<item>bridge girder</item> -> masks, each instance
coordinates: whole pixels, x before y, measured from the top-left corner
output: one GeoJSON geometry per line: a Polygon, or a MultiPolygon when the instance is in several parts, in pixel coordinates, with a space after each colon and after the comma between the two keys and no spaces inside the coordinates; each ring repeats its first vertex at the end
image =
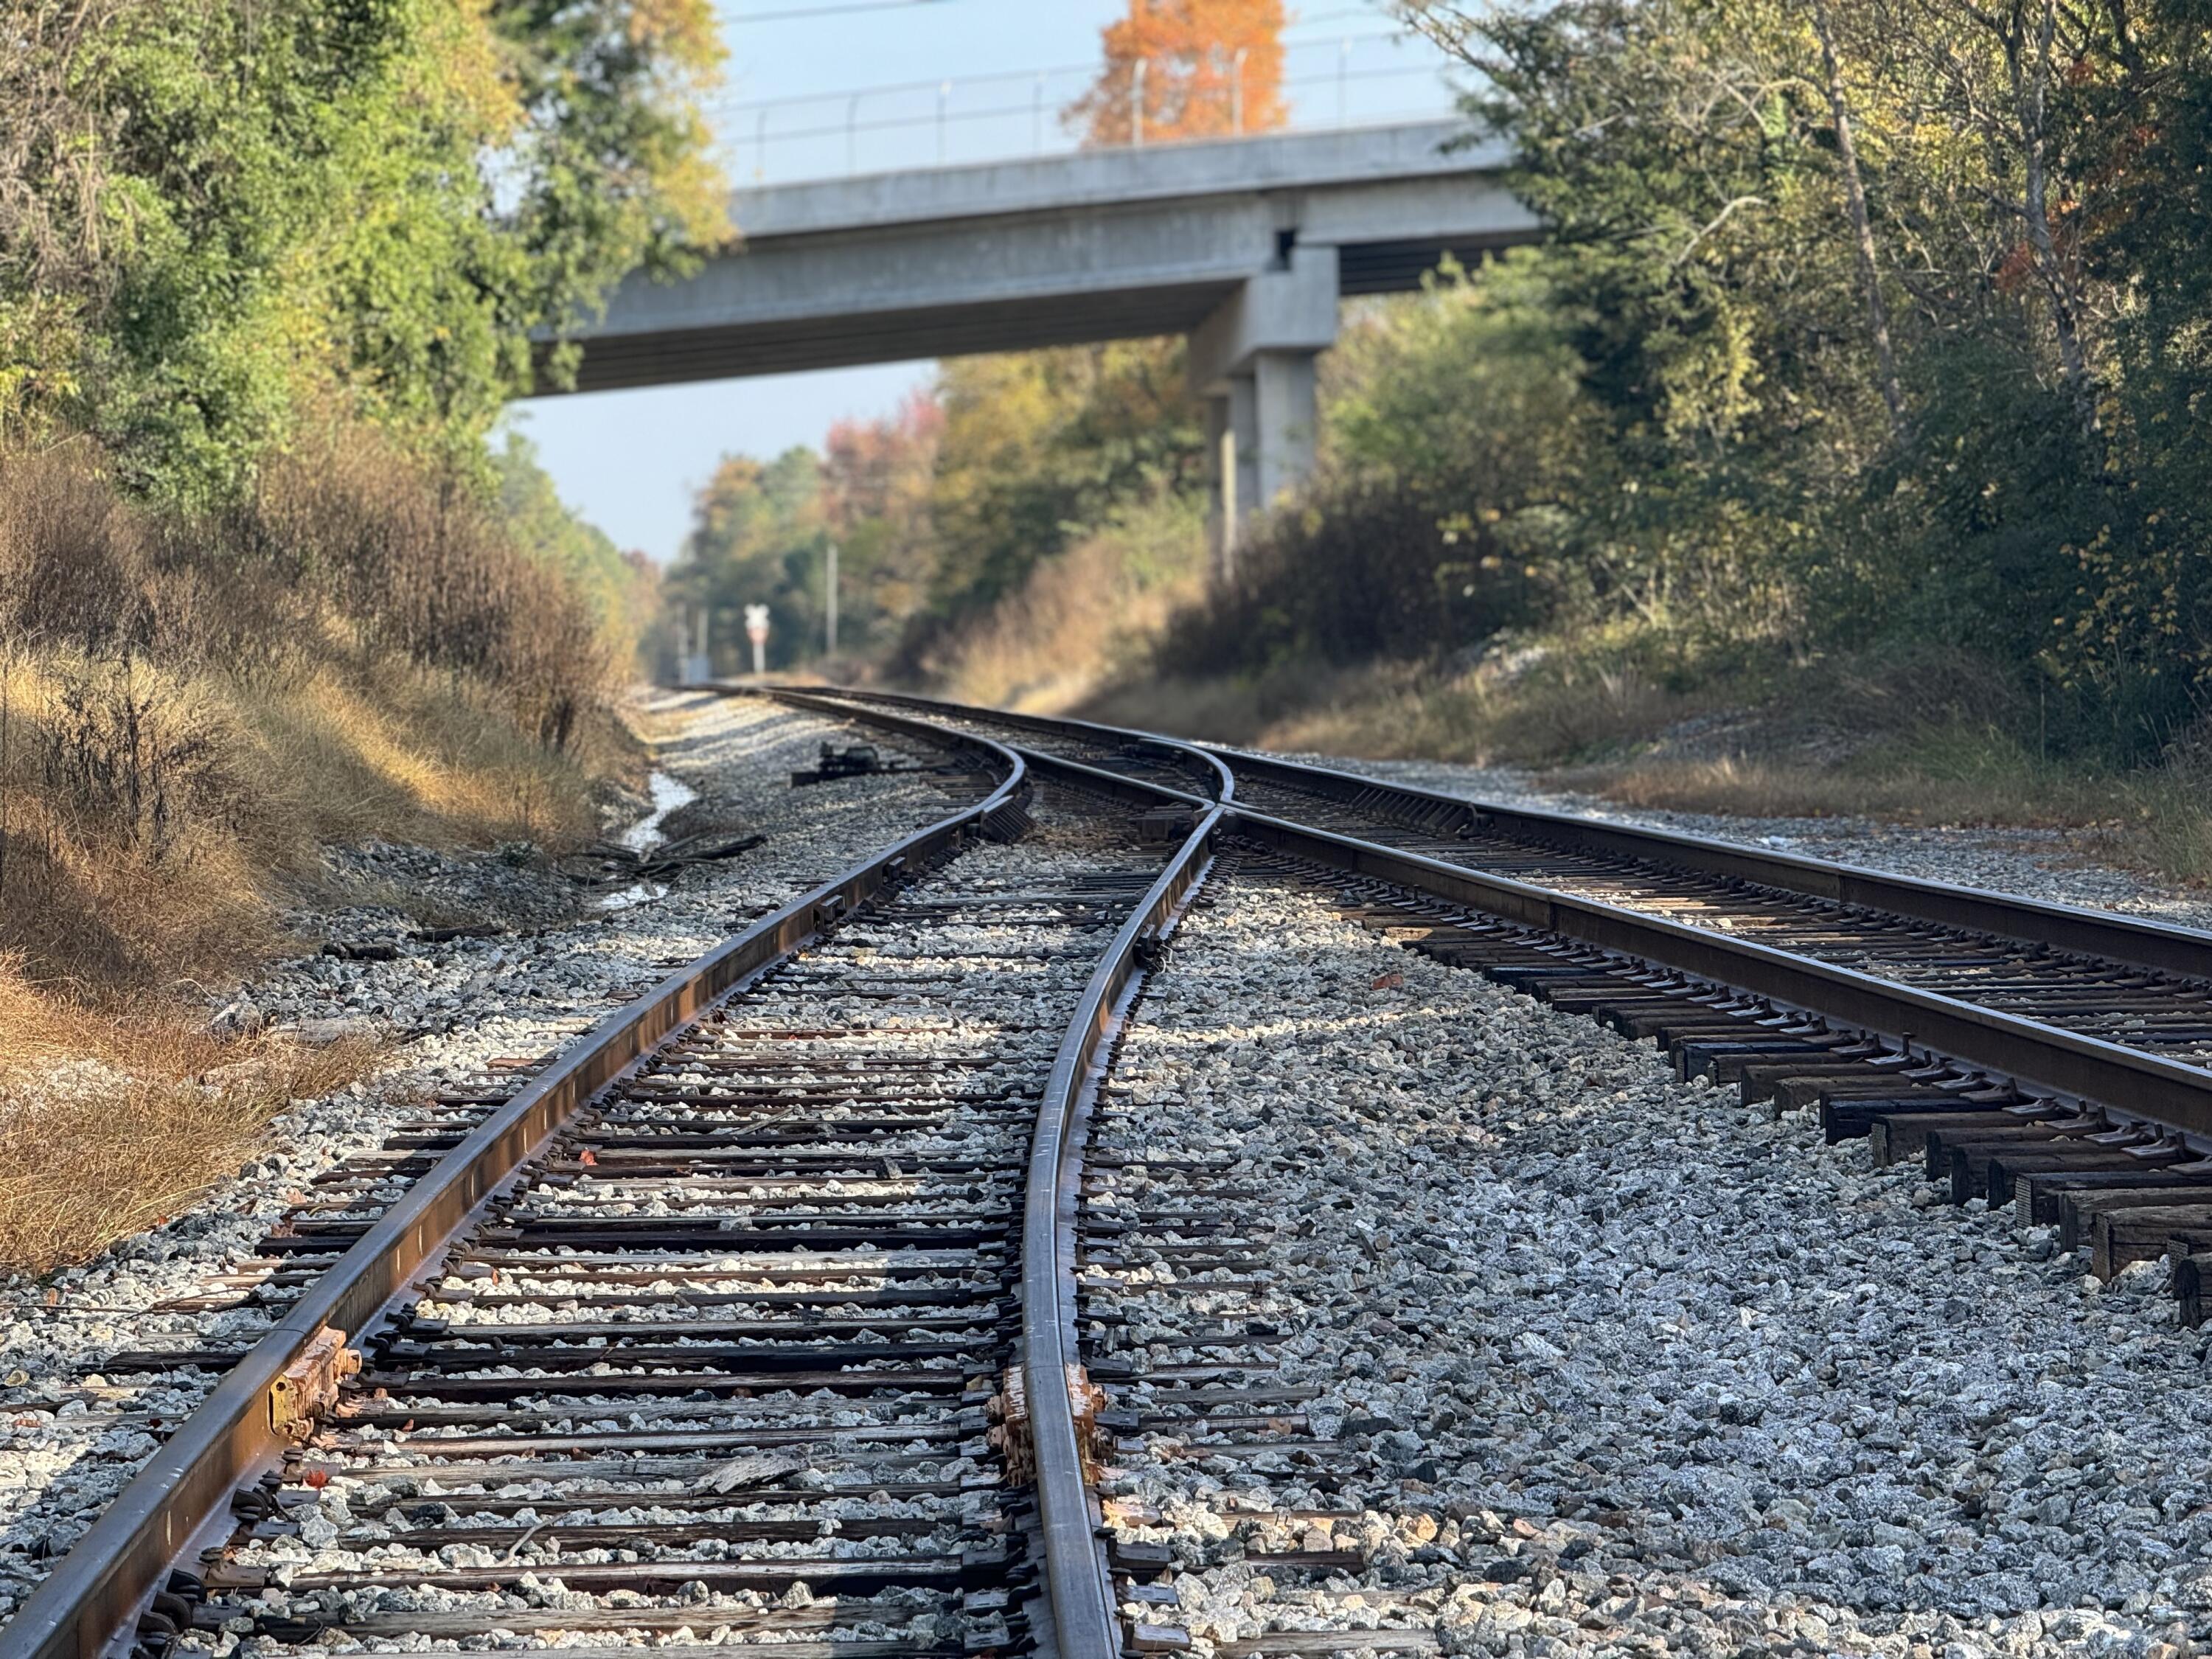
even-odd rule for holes
{"type": "Polygon", "coordinates": [[[1211,399],[1221,469],[1218,548],[1226,562],[1240,521],[1296,483],[1311,464],[1314,357],[1334,341],[1340,297],[1411,288],[1448,252],[1468,261],[1538,234],[1538,223],[1500,182],[1507,158],[1497,146],[1468,145],[1455,123],[1433,123],[1115,150],[738,191],[731,208],[743,240],[684,282],[626,281],[600,319],[571,335],[583,353],[572,390],[584,392],[1180,333],[1191,335],[1194,386],[1211,399]]]}

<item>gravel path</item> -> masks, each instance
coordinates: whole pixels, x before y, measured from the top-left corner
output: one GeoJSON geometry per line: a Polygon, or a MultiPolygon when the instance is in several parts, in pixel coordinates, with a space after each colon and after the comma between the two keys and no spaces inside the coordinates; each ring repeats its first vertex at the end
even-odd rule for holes
{"type": "MultiPolygon", "coordinates": [[[[433,1091],[512,1082],[515,1071],[494,1062],[550,1056],[625,1001],[750,921],[894,838],[946,814],[951,799],[927,776],[856,778],[793,790],[788,773],[813,764],[820,741],[849,727],[754,700],[692,697],[671,704],[688,722],[657,763],[727,817],[767,835],[766,843],[730,861],[695,866],[639,902],[507,936],[403,945],[391,962],[311,957],[278,967],[244,994],[250,1019],[315,1031],[376,1028],[411,1036],[376,1078],[332,1098],[302,1103],[274,1126],[269,1153],[176,1222],[118,1244],[87,1267],[0,1288],[0,1616],[85,1528],[210,1382],[188,1374],[156,1387],[110,1387],[98,1371],[105,1357],[130,1347],[249,1341],[267,1321],[266,1310],[162,1314],[158,1304],[196,1293],[244,1258],[317,1174],[377,1144],[433,1091]]],[[[550,915],[549,879],[518,872],[495,857],[462,859],[413,849],[357,850],[340,859],[341,870],[373,870],[367,889],[387,899],[414,869],[443,908],[484,915],[550,915]]],[[[399,912],[385,902],[304,918],[335,937],[392,936],[399,912]]]]}
{"type": "Polygon", "coordinates": [[[1218,884],[1150,987],[1100,1118],[1099,1145],[1137,1162],[1094,1182],[1094,1218],[1189,1215],[1200,1242],[1249,1256],[1247,1267],[1207,1270],[1158,1219],[1118,1240],[1121,1266],[1094,1269],[1090,1307],[1126,1316],[1138,1352],[1105,1353],[1108,1325],[1091,1326],[1091,1358],[1139,1362],[1111,1404],[1170,1419],[1123,1440],[1117,1493],[1161,1518],[1124,1534],[1173,1545],[1178,1605],[1149,1611],[1216,1647],[1274,1630],[1414,1629],[1453,1653],[2166,1654],[2212,1634],[2212,1511],[2198,1484],[2212,1446],[2206,1335],[2177,1329],[2152,1263],[2100,1288],[2040,1231],[1938,1204],[1916,1176],[1871,1169],[1865,1141],[1829,1148],[1802,1116],[1771,1123],[1722,1089],[1676,1084],[1658,1051],[1386,944],[1310,892],[1247,878],[1218,884]],[[1209,1364],[1208,1388],[1271,1390],[1304,1420],[1209,1433],[1170,1400],[1209,1364]],[[1359,1565],[1319,1570],[1255,1559],[1333,1551],[1359,1565]],[[1229,1166],[1194,1175],[1171,1164],[1212,1158],[1229,1166]]]}
{"type": "Polygon", "coordinates": [[[2212,899],[2087,859],[2064,830],[2014,828],[1953,829],[1902,826],[1861,818],[1751,817],[1630,808],[1597,796],[1541,789],[1520,769],[1430,761],[1373,760],[1297,753],[1287,757],[1474,800],[1575,813],[1602,820],[1740,842],[1928,879],[1966,884],[2056,902],[2100,908],[2197,928],[2212,929],[2212,899]]]}

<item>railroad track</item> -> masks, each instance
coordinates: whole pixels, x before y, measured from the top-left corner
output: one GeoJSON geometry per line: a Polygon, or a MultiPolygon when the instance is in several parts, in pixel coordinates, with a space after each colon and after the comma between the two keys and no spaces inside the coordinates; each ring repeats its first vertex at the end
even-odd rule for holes
{"type": "Polygon", "coordinates": [[[352,1644],[371,1653],[563,1631],[608,1649],[720,1633],[805,1659],[1120,1648],[1085,1474],[1095,1429],[1072,1337],[1074,1218],[1093,1060],[1207,861],[1210,822],[1162,840],[1139,824],[1155,791],[884,714],[868,721],[973,757],[980,799],[758,922],[612,1018],[514,1092],[440,1098],[376,1152],[342,1166],[263,1243],[258,1271],[217,1293],[256,1297],[282,1316],[247,1352],[173,1349],[110,1357],[110,1376],[202,1370],[222,1378],[0,1633],[0,1652],[45,1656],[352,1644]]]}
{"type": "MultiPolygon", "coordinates": [[[[787,1659],[1030,1652],[1079,1659],[1180,1646],[1182,1632],[1146,1622],[1173,1560],[1100,1466],[1162,1410],[1221,1454],[1331,1457],[1268,1375],[1270,1330],[1194,1316],[1148,1336],[1112,1289],[1124,1247],[1188,1275],[1200,1311],[1231,1290],[1244,1241],[1207,1219],[1209,1173],[1133,1158],[1105,1084],[1146,980],[1218,851],[1275,883],[1307,887],[1390,939],[1667,1046],[1679,1068],[1819,1115],[1830,1138],[1869,1137],[1879,1162],[1918,1161],[1960,1201],[2013,1202],[2090,1247],[2099,1272],[2166,1254],[2187,1316],[2212,1257],[2212,1022],[2206,937],[1723,846],[1491,809],[1329,772],[1130,733],[873,696],[780,691],[784,700],[974,755],[976,795],[944,819],[760,921],[617,1016],[512,1095],[452,1097],[330,1183],[264,1247],[277,1321],[251,1352],[125,1355],[110,1369],[200,1366],[222,1379],[0,1635],[8,1659],[257,1643],[382,1652],[562,1636],[563,1652],[772,1643],[787,1659]],[[1164,1395],[1152,1356],[1162,1342],[1205,1358],[1164,1395]],[[1092,1112],[1116,1127],[1086,1167],[1092,1112]],[[1121,1385],[1142,1376],[1146,1419],[1121,1385]]],[[[1271,1515],[1281,1571],[1325,1575],[1347,1565],[1327,1515],[1271,1515]]]]}
{"type": "Polygon", "coordinates": [[[1363,919],[1419,950],[1667,1048],[1684,1076],[1708,1074],[1778,1109],[1816,1109],[1826,1139],[1869,1138],[1877,1164],[1917,1164],[1954,1203],[2018,1204],[2022,1221],[2055,1226],[2103,1278],[2139,1261],[2168,1257],[2183,1322],[2203,1322],[2212,1249],[2212,935],[1729,844],[1468,801],[1307,765],[1079,722],[1021,716],[885,693],[781,694],[817,707],[900,708],[1160,785],[1166,779],[1222,805],[1226,833],[1332,885],[1363,919]]]}

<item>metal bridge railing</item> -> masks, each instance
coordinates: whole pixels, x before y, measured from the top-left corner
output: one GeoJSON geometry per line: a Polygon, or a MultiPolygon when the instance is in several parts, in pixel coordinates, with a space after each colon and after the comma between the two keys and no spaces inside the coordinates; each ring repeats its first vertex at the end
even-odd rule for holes
{"type": "MultiPolygon", "coordinates": [[[[1077,148],[1060,113],[1095,84],[1100,70],[1093,63],[1018,72],[896,82],[803,97],[723,100],[710,106],[728,176],[739,185],[805,181],[932,165],[941,167],[1051,155],[1077,148]]],[[[1291,118],[1276,131],[1310,131],[1451,115],[1459,97],[1442,60],[1400,33],[1349,34],[1334,41],[1292,43],[1285,47],[1287,73],[1280,82],[1291,118]]],[[[1219,137],[1245,131],[1242,52],[1226,78],[1219,137]]],[[[1144,123],[1146,65],[1138,64],[1129,93],[1133,143],[1149,143],[1144,123]]]]}

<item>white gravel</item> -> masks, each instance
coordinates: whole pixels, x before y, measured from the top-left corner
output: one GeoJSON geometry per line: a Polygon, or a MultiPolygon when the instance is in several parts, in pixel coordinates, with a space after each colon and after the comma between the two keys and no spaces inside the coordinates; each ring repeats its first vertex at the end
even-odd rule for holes
{"type": "Polygon", "coordinates": [[[1542,789],[1521,769],[1431,761],[1375,760],[1297,753],[1286,757],[1480,802],[1574,813],[1601,820],[1723,839],[1927,879],[1962,884],[2198,928],[2212,929],[2212,898],[2100,862],[2078,836],[2062,829],[1915,827],[1854,817],[1757,817],[1631,808],[1592,794],[1542,789]]]}
{"type": "MultiPolygon", "coordinates": [[[[279,966],[242,994],[247,1018],[308,1030],[414,1032],[377,1078],[332,1098],[301,1103],[273,1127],[269,1152],[176,1222],[118,1243],[88,1266],[0,1288],[0,1616],[79,1534],[213,1379],[185,1373],[150,1385],[109,1386],[97,1371],[108,1356],[135,1346],[247,1346],[269,1321],[266,1310],[162,1313],[161,1304],[203,1292],[243,1261],[316,1174],[377,1145],[436,1090],[511,1085],[516,1074],[494,1060],[550,1055],[630,999],[760,915],[883,845],[951,811],[951,799],[927,776],[863,777],[793,790],[789,771],[813,764],[820,741],[848,727],[761,702],[691,696],[673,704],[690,716],[682,738],[661,750],[657,764],[767,835],[766,843],[732,860],[690,867],[663,892],[618,910],[563,921],[533,933],[406,945],[388,963],[312,957],[279,966]]],[[[410,868],[433,873],[440,904],[509,916],[544,890],[495,858],[469,860],[387,848],[345,854],[343,867],[374,869],[376,886],[404,885],[410,868]]],[[[392,911],[383,906],[315,918],[344,938],[390,930],[392,911]]]]}
{"type": "MultiPolygon", "coordinates": [[[[1212,1387],[1312,1387],[1305,1434],[1341,1447],[1318,1464],[1294,1455],[1219,1456],[1151,1434],[1119,1458],[1122,1498],[1155,1505],[1180,1562],[1179,1606],[1151,1611],[1211,1644],[1278,1629],[1420,1628],[1457,1653],[2158,1654],[2212,1635],[2212,1510],[2200,1484],[2212,1447],[2206,1335],[2179,1330],[2154,1263],[2099,1288],[2043,1230],[2014,1231],[2009,1212],[1936,1206],[1917,1176],[1872,1170],[1864,1141],[1829,1149],[1803,1116],[1771,1123],[1721,1089],[1675,1084],[1659,1052],[1382,942],[1309,893],[1234,881],[1188,921],[1121,1053],[1101,1142],[1153,1161],[1227,1157],[1232,1168],[1195,1178],[1164,1169],[1102,1178],[1098,1216],[1152,1206],[1223,1221],[1262,1261],[1256,1288],[1189,1283],[1132,1243],[1128,1285],[1108,1294],[1152,1340],[1147,1364],[1249,1364],[1212,1387]],[[1318,1548],[1355,1549],[1364,1567],[1328,1577],[1254,1566],[1247,1556],[1318,1548]],[[1277,1328],[1276,1351],[1178,1346],[1175,1334],[1249,1320],[1277,1328]],[[1335,1509],[1335,1520],[1254,1518],[1335,1509]]],[[[1112,1402],[1143,1410],[1142,1382],[1112,1402]]]]}

